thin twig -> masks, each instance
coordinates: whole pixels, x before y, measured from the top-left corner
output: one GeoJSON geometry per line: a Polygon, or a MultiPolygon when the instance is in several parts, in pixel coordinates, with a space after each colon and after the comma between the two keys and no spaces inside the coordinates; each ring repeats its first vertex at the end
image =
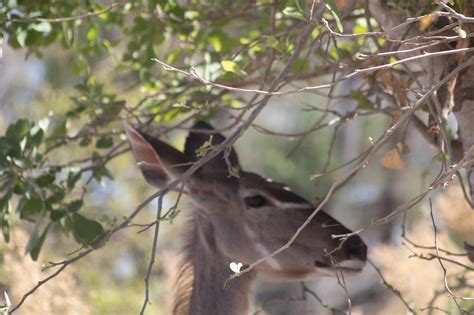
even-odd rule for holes
{"type": "Polygon", "coordinates": [[[405,299],[399,290],[394,287],[394,286],[387,282],[381,271],[371,259],[367,259],[367,261],[378,274],[384,285],[400,299],[400,300],[412,314],[417,314],[417,313],[410,305],[405,299]]]}
{"type": "MultiPolygon", "coordinates": [[[[242,272],[231,275],[229,279],[238,277],[252,270],[267,259],[272,258],[289,248],[294,242],[299,235],[310,223],[316,215],[335,193],[341,187],[350,179],[360,171],[375,154],[391,137],[398,128],[411,118],[415,111],[441,86],[448,81],[451,77],[470,65],[474,64],[474,58],[472,58],[460,65],[435,85],[418,100],[410,110],[401,116],[400,120],[391,127],[385,131],[383,135],[372,146],[365,157],[352,169],[347,173],[339,178],[330,188],[326,195],[305,221],[296,231],[288,241],[282,246],[268,255],[259,259],[252,263],[242,272]]],[[[380,224],[390,221],[397,215],[407,209],[405,208],[395,210],[387,216],[381,219],[372,222],[371,225],[380,224]]],[[[347,239],[349,236],[358,234],[365,229],[362,229],[354,232],[342,235],[334,235],[335,238],[343,238],[347,239]]],[[[428,191],[410,202],[410,204],[415,204],[425,197],[433,188],[432,186],[428,191]]],[[[456,167],[461,167],[459,163],[456,167]]]]}
{"type": "Polygon", "coordinates": [[[278,96],[289,95],[308,92],[321,89],[328,89],[338,83],[358,75],[383,69],[389,69],[404,63],[417,61],[420,59],[460,53],[465,53],[474,51],[474,48],[463,48],[434,52],[428,52],[398,60],[385,64],[360,69],[356,69],[352,72],[330,83],[313,86],[308,86],[298,89],[283,91],[275,91],[272,89],[264,90],[240,88],[229,86],[218,83],[205,79],[197,74],[192,67],[189,72],[172,66],[156,58],[151,59],[159,64],[165,71],[174,71],[199,81],[203,84],[218,88],[236,92],[258,94],[269,96],[278,96]]]}
{"type": "Polygon", "coordinates": [[[436,223],[434,217],[432,203],[431,198],[429,199],[430,209],[430,216],[432,221],[434,232],[434,244],[436,252],[436,256],[440,265],[443,270],[444,278],[444,285],[446,290],[453,299],[453,300],[460,310],[461,311],[463,311],[458,302],[457,303],[457,299],[464,300],[474,301],[474,297],[465,297],[456,295],[450,288],[448,283],[447,276],[447,270],[441,258],[440,257],[438,246],[437,235],[437,230],[436,223]]]}
{"type": "Polygon", "coordinates": [[[54,18],[21,18],[9,19],[5,21],[2,21],[2,23],[31,23],[41,22],[52,23],[59,23],[72,21],[79,20],[104,14],[112,10],[117,7],[123,6],[126,3],[114,3],[102,10],[90,12],[83,14],[75,16],[68,17],[54,18]]]}
{"type": "Polygon", "coordinates": [[[162,207],[162,202],[164,195],[162,195],[158,198],[158,202],[156,214],[156,221],[153,239],[151,254],[147,272],[144,280],[145,284],[145,298],[139,315],[144,315],[145,310],[147,306],[150,302],[149,293],[149,283],[155,260],[158,238],[159,229],[160,223],[159,225],[161,215],[162,207]]]}

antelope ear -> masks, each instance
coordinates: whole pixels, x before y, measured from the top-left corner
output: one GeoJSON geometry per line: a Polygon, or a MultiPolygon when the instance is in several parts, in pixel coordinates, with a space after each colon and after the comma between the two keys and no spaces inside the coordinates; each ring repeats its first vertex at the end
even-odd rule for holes
{"type": "Polygon", "coordinates": [[[147,182],[156,187],[163,187],[169,182],[178,177],[188,169],[190,160],[183,154],[169,145],[132,127],[128,123],[124,123],[124,128],[136,160],[147,182]]]}
{"type": "MultiPolygon", "coordinates": [[[[199,159],[198,152],[211,146],[218,145],[224,141],[225,137],[215,131],[213,127],[204,122],[198,122],[191,128],[196,130],[189,133],[189,134],[186,140],[184,154],[190,159],[194,161],[199,159]]],[[[201,169],[205,172],[217,173],[222,172],[228,173],[228,166],[224,157],[224,151],[206,163],[201,169]]],[[[230,164],[235,167],[240,167],[238,156],[232,147],[228,156],[230,164]]]]}

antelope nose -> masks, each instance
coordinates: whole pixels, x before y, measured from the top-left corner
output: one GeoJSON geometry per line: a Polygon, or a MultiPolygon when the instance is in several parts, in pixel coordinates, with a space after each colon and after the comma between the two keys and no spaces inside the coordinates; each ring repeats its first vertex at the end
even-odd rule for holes
{"type": "Polygon", "coordinates": [[[367,258],[367,247],[360,237],[356,236],[351,236],[347,241],[347,250],[349,255],[351,259],[355,259],[360,260],[365,262],[367,258]]]}

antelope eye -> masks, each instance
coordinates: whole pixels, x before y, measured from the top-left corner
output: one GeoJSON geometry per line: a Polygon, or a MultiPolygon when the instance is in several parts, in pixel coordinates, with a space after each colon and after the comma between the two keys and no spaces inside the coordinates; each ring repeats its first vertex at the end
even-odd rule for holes
{"type": "Polygon", "coordinates": [[[263,206],[266,204],[266,200],[263,196],[259,195],[253,195],[255,196],[251,196],[244,198],[244,200],[247,206],[251,208],[258,208],[263,206]]]}

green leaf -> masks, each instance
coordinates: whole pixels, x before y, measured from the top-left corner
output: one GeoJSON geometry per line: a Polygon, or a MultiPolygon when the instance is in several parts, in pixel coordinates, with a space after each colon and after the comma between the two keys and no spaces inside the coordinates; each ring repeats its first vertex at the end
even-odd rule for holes
{"type": "Polygon", "coordinates": [[[39,128],[40,127],[36,126],[33,128],[37,130],[35,130],[31,129],[31,136],[29,139],[29,145],[32,147],[38,147],[41,143],[43,139],[44,133],[43,129],[39,128]]]}
{"type": "Polygon", "coordinates": [[[97,28],[93,26],[88,30],[87,35],[87,39],[90,41],[95,41],[97,39],[98,35],[97,28]]]}
{"type": "Polygon", "coordinates": [[[53,174],[44,174],[46,175],[42,175],[36,178],[35,181],[38,186],[43,187],[50,185],[55,181],[55,175],[53,174]]]}
{"type": "Polygon", "coordinates": [[[270,36],[266,38],[265,42],[268,47],[271,47],[275,49],[278,49],[279,45],[279,43],[278,39],[273,36],[270,36]]]}
{"type": "Polygon", "coordinates": [[[16,40],[18,43],[20,47],[25,47],[25,44],[26,38],[28,34],[26,30],[18,29],[18,31],[16,33],[16,40]]]}
{"type": "Polygon", "coordinates": [[[102,226],[99,222],[89,219],[79,214],[74,213],[72,217],[72,228],[74,237],[78,243],[85,245],[89,245],[100,236],[105,232],[102,226]]]}
{"type": "Polygon", "coordinates": [[[104,149],[109,148],[113,146],[113,138],[109,136],[105,136],[100,138],[99,138],[97,142],[96,143],[96,148],[100,149],[104,149]]]}
{"type": "Polygon", "coordinates": [[[23,197],[20,201],[18,207],[18,212],[20,212],[20,216],[23,218],[30,218],[35,215],[43,211],[44,207],[44,205],[42,201],[39,197],[30,197],[32,198],[23,197]]]}
{"type": "Polygon", "coordinates": [[[74,37],[75,33],[73,31],[69,26],[68,28],[69,23],[62,23],[61,26],[61,32],[63,41],[63,45],[67,48],[71,47],[74,41],[74,37]]]}
{"type": "Polygon", "coordinates": [[[330,11],[334,18],[338,28],[339,32],[341,33],[343,32],[343,28],[338,11],[335,2],[332,0],[324,0],[324,1],[326,4],[327,9],[330,11]]]}
{"type": "Polygon", "coordinates": [[[365,18],[358,18],[355,22],[353,29],[353,33],[358,34],[362,34],[368,32],[369,29],[368,28],[367,22],[365,18]]]}
{"type": "Polygon", "coordinates": [[[296,58],[295,62],[294,63],[291,68],[292,71],[294,72],[298,72],[305,71],[309,70],[309,63],[307,60],[300,58],[296,58]]]}
{"type": "Polygon", "coordinates": [[[65,217],[66,213],[65,211],[61,209],[62,210],[52,210],[50,213],[50,219],[53,221],[57,221],[65,217]]]}
{"type": "Polygon", "coordinates": [[[234,62],[229,60],[223,60],[225,61],[221,61],[221,65],[224,71],[229,72],[238,73],[236,74],[241,73],[241,70],[237,63],[234,62]]]}
{"type": "Polygon", "coordinates": [[[125,107],[126,103],[125,101],[121,100],[117,101],[115,101],[104,105],[103,107],[104,115],[106,115],[108,119],[115,118],[122,110],[125,107]]]}
{"type": "Polygon", "coordinates": [[[353,99],[358,103],[358,107],[362,109],[373,109],[373,105],[372,103],[361,91],[357,90],[352,90],[350,94],[353,99]]]}
{"type": "Polygon", "coordinates": [[[84,147],[89,145],[92,141],[90,137],[86,137],[82,139],[81,139],[79,143],[80,146],[84,147]]]}
{"type": "Polygon", "coordinates": [[[56,138],[61,137],[66,135],[68,130],[67,125],[67,119],[64,119],[57,123],[50,136],[50,138],[56,138]]]}
{"type": "Polygon", "coordinates": [[[19,142],[27,135],[29,131],[31,126],[29,121],[25,119],[22,119],[18,120],[13,124],[9,126],[7,130],[5,135],[8,140],[12,142],[19,142]]]}
{"type": "Polygon", "coordinates": [[[80,169],[71,169],[68,174],[67,183],[68,190],[69,189],[75,188],[74,187],[76,183],[81,177],[82,173],[80,169]]]}
{"type": "Polygon", "coordinates": [[[2,233],[5,240],[8,244],[10,237],[9,239],[10,233],[10,220],[11,204],[9,200],[9,196],[5,195],[1,200],[0,198],[0,213],[2,213],[1,219],[1,223],[2,233]]]}
{"type": "Polygon", "coordinates": [[[305,19],[304,13],[299,10],[298,8],[289,6],[289,7],[284,8],[282,12],[285,15],[296,18],[301,19],[305,19]]]}
{"type": "Polygon", "coordinates": [[[325,7],[329,7],[329,9],[336,13],[338,13],[338,11],[336,3],[335,4],[334,0],[324,0],[324,2],[327,6],[325,7]]]}
{"type": "Polygon", "coordinates": [[[4,214],[2,217],[2,234],[4,238],[6,243],[8,243],[10,239],[9,237],[10,235],[10,230],[9,215],[4,214]]]}
{"type": "Polygon", "coordinates": [[[40,22],[42,23],[34,24],[30,25],[30,28],[38,32],[44,33],[48,33],[51,32],[52,28],[51,24],[46,22],[40,22]]]}
{"type": "Polygon", "coordinates": [[[167,112],[163,115],[157,115],[155,119],[158,121],[165,122],[165,123],[170,122],[179,115],[183,112],[181,108],[176,108],[167,112]]]}
{"type": "Polygon", "coordinates": [[[26,184],[24,180],[23,179],[19,179],[16,183],[13,189],[13,191],[15,194],[22,195],[26,192],[26,184]]]}
{"type": "Polygon", "coordinates": [[[67,211],[72,212],[77,212],[83,205],[83,201],[81,200],[76,200],[66,205],[67,211]]]}
{"type": "Polygon", "coordinates": [[[104,214],[100,216],[99,221],[103,223],[107,226],[111,227],[115,226],[118,221],[117,217],[110,217],[109,215],[105,214],[104,214]]]}
{"type": "Polygon", "coordinates": [[[114,179],[112,175],[108,169],[105,166],[101,165],[103,166],[99,166],[93,169],[93,177],[101,184],[104,177],[106,177],[112,180],[114,179]]]}
{"type": "Polygon", "coordinates": [[[25,168],[27,166],[27,162],[28,162],[26,158],[22,157],[23,158],[13,158],[13,162],[17,167],[21,168],[25,168]]]}
{"type": "Polygon", "coordinates": [[[223,48],[223,40],[219,35],[215,34],[208,36],[208,41],[213,45],[216,52],[221,52],[223,48]]]}
{"type": "Polygon", "coordinates": [[[57,190],[53,192],[53,194],[46,199],[46,202],[48,205],[60,203],[64,198],[65,196],[65,192],[61,189],[57,189],[58,187],[56,186],[53,187],[57,190]]]}
{"type": "Polygon", "coordinates": [[[196,156],[200,158],[201,157],[205,156],[212,148],[213,144],[213,135],[210,135],[208,139],[198,148],[195,151],[196,156]]]}
{"type": "Polygon", "coordinates": [[[9,140],[5,137],[0,137],[0,164],[2,167],[9,166],[11,160],[7,160],[7,157],[18,158],[22,157],[22,150],[19,142],[17,141],[11,141],[9,140]]]}
{"type": "Polygon", "coordinates": [[[37,225],[31,236],[26,248],[26,252],[29,252],[30,255],[33,260],[37,260],[38,257],[42,246],[44,242],[48,232],[51,225],[52,224],[48,224],[44,231],[39,235],[38,227],[38,223],[37,225]]]}

